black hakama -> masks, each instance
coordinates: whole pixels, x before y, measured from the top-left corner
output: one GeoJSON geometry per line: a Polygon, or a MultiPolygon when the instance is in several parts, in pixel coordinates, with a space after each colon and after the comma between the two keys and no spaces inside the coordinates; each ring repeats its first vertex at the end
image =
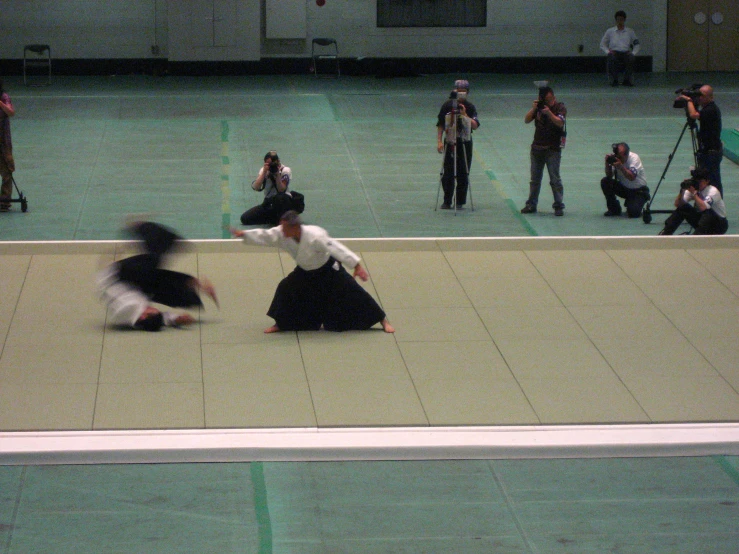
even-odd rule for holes
{"type": "Polygon", "coordinates": [[[279,283],[267,315],[273,318],[277,327],[281,330],[319,330],[322,324],[325,329],[331,331],[366,330],[385,319],[385,313],[370,294],[364,290],[339,262],[332,258],[319,269],[308,271],[297,267],[279,283]]]}
{"type": "Polygon", "coordinates": [[[126,282],[137,288],[146,295],[154,302],[172,307],[189,308],[202,306],[202,302],[193,283],[194,277],[183,273],[159,268],[165,255],[173,250],[176,244],[182,238],[171,230],[158,224],[149,222],[142,222],[131,227],[132,233],[143,241],[146,253],[127,258],[117,262],[118,276],[119,280],[126,282]]]}

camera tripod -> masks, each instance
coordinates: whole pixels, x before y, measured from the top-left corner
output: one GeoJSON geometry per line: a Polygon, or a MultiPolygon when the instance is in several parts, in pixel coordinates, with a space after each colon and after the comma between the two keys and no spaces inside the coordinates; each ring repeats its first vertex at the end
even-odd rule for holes
{"type": "MultiPolygon", "coordinates": [[[[438,208],[439,202],[439,196],[443,188],[443,181],[448,149],[452,148],[453,176],[453,193],[452,200],[455,217],[458,211],[457,198],[458,174],[458,164],[459,148],[457,147],[458,137],[457,130],[459,110],[458,109],[456,98],[453,96],[452,110],[450,116],[450,123],[446,128],[440,177],[435,206],[435,212],[438,208]]],[[[462,155],[464,158],[464,166],[468,182],[468,192],[470,199],[471,211],[474,211],[474,203],[471,186],[469,182],[469,176],[470,160],[467,159],[467,148],[461,147],[462,155]]]]}
{"type": "Polygon", "coordinates": [[[668,157],[667,163],[663,171],[659,181],[650,199],[645,205],[642,212],[642,219],[645,224],[649,224],[652,220],[652,213],[672,213],[673,209],[667,210],[651,210],[651,204],[653,203],[662,182],[665,178],[667,172],[686,130],[690,129],[690,133],[692,145],[694,163],[694,167],[698,167],[697,158],[698,146],[696,134],[697,122],[686,115],[686,122],[672,152],[668,157]]]}

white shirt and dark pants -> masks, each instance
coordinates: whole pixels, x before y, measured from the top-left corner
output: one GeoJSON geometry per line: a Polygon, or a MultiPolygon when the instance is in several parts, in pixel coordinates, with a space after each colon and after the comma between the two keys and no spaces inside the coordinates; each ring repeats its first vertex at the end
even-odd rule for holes
{"type": "Polygon", "coordinates": [[[613,169],[614,177],[604,177],[601,181],[601,188],[606,200],[608,211],[603,215],[612,216],[618,216],[623,212],[618,198],[623,198],[627,213],[629,218],[636,218],[640,216],[644,205],[650,198],[650,193],[646,183],[645,172],[640,158],[635,152],[630,152],[624,164],[625,168],[635,175],[635,179],[630,181],[621,171],[613,169]]]}
{"type": "Polygon", "coordinates": [[[267,229],[244,230],[243,241],[248,244],[279,247],[287,251],[297,263],[297,267],[279,283],[267,314],[275,320],[275,324],[281,331],[296,330],[317,330],[321,328],[331,331],[366,330],[385,319],[385,313],[370,294],[366,292],[346,270],[343,265],[353,268],[361,261],[358,256],[339,242],[331,238],[325,230],[317,226],[302,225],[300,240],[285,237],[280,226],[267,229]]]}
{"type": "Polygon", "coordinates": [[[277,225],[282,214],[293,208],[292,199],[288,190],[292,175],[289,167],[285,166],[281,166],[278,174],[272,174],[267,172],[262,168],[258,177],[262,179],[262,189],[264,192],[264,199],[262,204],[253,207],[244,212],[240,217],[242,225],[277,225]],[[285,185],[285,193],[279,193],[277,186],[276,179],[280,179],[285,185]]]}
{"type": "Polygon", "coordinates": [[[683,192],[683,203],[666,219],[664,228],[660,234],[672,236],[683,221],[687,221],[695,230],[695,235],[724,235],[728,229],[727,213],[722,196],[716,187],[709,185],[702,190],[696,193],[709,206],[702,212],[689,202],[694,202],[694,195],[688,189],[683,192]]]}
{"type": "Polygon", "coordinates": [[[629,86],[633,85],[633,76],[635,56],[640,49],[640,43],[634,31],[630,28],[626,28],[619,30],[617,25],[608,29],[601,40],[600,47],[607,55],[607,71],[612,85],[618,85],[618,76],[620,71],[624,72],[623,84],[629,86]]]}

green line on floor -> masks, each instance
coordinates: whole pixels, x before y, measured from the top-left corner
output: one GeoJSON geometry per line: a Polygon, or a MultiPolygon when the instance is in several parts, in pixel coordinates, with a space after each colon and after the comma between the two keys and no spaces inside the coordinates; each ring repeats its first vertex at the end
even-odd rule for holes
{"type": "Polygon", "coordinates": [[[230,238],[229,228],[231,224],[230,217],[230,169],[229,146],[229,126],[227,121],[223,120],[221,123],[221,156],[222,168],[221,179],[222,219],[221,226],[222,238],[230,238]]]}
{"type": "Polygon", "coordinates": [[[273,550],[272,547],[272,531],[267,499],[267,492],[263,464],[260,462],[250,462],[250,469],[252,484],[255,509],[258,528],[259,544],[258,554],[271,554],[273,550]]]}
{"type": "Polygon", "coordinates": [[[508,198],[502,185],[497,179],[493,171],[485,167],[481,159],[480,163],[485,173],[499,195],[504,201],[511,211],[516,219],[530,236],[538,236],[538,234],[526,218],[522,215],[512,199],[508,198]]]}
{"type": "Polygon", "coordinates": [[[726,456],[720,455],[722,456],[712,456],[712,458],[723,470],[734,482],[739,487],[739,469],[736,468],[727,461],[726,456]]]}

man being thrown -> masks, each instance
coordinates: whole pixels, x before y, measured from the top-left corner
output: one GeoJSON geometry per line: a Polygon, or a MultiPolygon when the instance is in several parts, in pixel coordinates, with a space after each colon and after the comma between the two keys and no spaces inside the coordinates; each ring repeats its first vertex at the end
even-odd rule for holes
{"type": "Polygon", "coordinates": [[[321,328],[331,331],[365,330],[380,322],[385,333],[393,333],[394,329],[388,321],[384,312],[373,298],[363,289],[345,269],[343,265],[353,268],[353,275],[367,282],[368,274],[361,265],[359,257],[339,242],[331,238],[325,230],[317,226],[303,224],[297,212],[291,210],[282,215],[279,226],[268,229],[241,230],[231,229],[232,235],[243,239],[245,243],[266,246],[277,246],[287,251],[297,263],[297,267],[279,283],[272,302],[267,314],[275,320],[275,325],[265,329],[265,333],[294,330],[317,330],[321,328]]]}
{"type": "Polygon", "coordinates": [[[111,321],[116,324],[146,331],[159,331],[162,326],[179,326],[192,324],[196,321],[190,314],[161,311],[151,304],[156,303],[174,307],[190,308],[203,306],[198,293],[203,291],[218,305],[214,287],[210,282],[182,273],[160,268],[165,255],[171,252],[182,238],[169,229],[153,222],[135,222],[128,227],[128,231],[143,241],[145,253],[133,256],[114,263],[98,273],[97,282],[101,297],[108,305],[111,321]]]}

